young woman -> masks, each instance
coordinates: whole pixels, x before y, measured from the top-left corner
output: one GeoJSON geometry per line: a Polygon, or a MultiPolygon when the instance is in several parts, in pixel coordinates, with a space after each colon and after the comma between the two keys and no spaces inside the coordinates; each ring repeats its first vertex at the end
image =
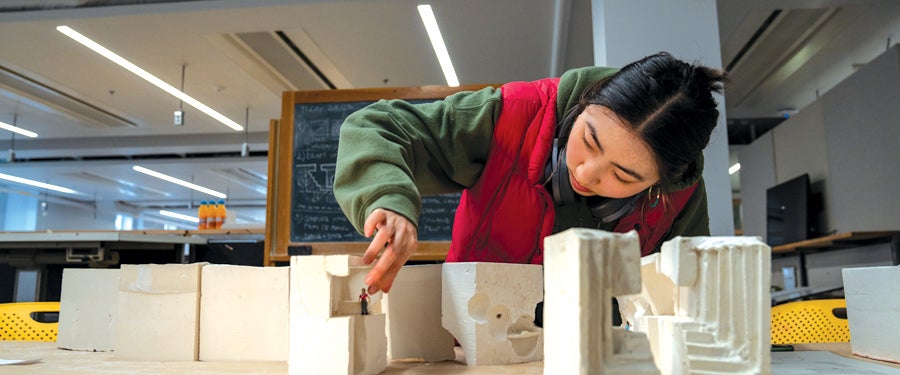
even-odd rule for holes
{"type": "Polygon", "coordinates": [[[417,247],[417,222],[423,195],[463,191],[456,213],[447,261],[481,261],[542,264],[544,236],[573,227],[587,227],[619,232],[638,230],[643,256],[658,250],[661,243],[674,236],[709,235],[706,195],[702,179],[702,155],[719,116],[712,92],[721,92],[724,72],[684,62],[662,52],[630,64],[620,69],[589,67],[568,71],[560,77],[454,94],[438,102],[414,105],[401,100],[379,101],[349,116],[341,128],[334,193],[346,216],[363,235],[374,238],[363,256],[366,264],[381,256],[365,280],[370,292],[389,291],[395,276],[417,247]]]}

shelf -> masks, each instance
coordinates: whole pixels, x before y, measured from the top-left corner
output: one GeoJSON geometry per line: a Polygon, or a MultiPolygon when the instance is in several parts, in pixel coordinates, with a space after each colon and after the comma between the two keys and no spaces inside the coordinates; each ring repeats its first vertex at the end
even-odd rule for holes
{"type": "MultiPolygon", "coordinates": [[[[322,243],[305,243],[300,245],[307,245],[312,247],[312,255],[338,255],[345,254],[358,256],[362,256],[370,242],[324,242],[322,243]]],[[[450,241],[420,241],[416,252],[411,256],[410,261],[444,261],[449,249],[450,241]]],[[[270,262],[289,262],[290,256],[286,255],[270,256],[270,262]]]]}
{"type": "Polygon", "coordinates": [[[772,247],[772,254],[777,254],[788,253],[803,249],[808,249],[833,247],[836,243],[849,242],[856,242],[882,238],[896,236],[900,235],[900,231],[860,231],[858,232],[848,232],[831,235],[772,247]]]}

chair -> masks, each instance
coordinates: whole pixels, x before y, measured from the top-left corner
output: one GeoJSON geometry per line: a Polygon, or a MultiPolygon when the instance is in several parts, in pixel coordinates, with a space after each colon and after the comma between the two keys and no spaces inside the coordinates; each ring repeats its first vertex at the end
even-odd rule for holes
{"type": "Polygon", "coordinates": [[[54,313],[58,314],[60,302],[24,302],[22,303],[6,303],[0,304],[0,340],[27,341],[42,341],[55,342],[57,338],[58,326],[58,322],[47,323],[39,321],[35,319],[36,315],[43,313],[54,313]]]}
{"type": "Polygon", "coordinates": [[[836,342],[850,342],[848,321],[846,314],[846,301],[842,299],[823,299],[815,300],[791,302],[771,307],[771,344],[780,344],[829,343],[836,342]]]}

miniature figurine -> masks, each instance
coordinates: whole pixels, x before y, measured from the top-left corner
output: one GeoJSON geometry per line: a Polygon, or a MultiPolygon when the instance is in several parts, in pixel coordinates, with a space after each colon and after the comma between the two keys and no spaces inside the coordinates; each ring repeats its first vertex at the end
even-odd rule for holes
{"type": "Polygon", "coordinates": [[[365,288],[361,288],[361,295],[360,293],[359,298],[361,305],[361,314],[364,315],[368,315],[368,300],[369,296],[367,293],[365,288]]]}

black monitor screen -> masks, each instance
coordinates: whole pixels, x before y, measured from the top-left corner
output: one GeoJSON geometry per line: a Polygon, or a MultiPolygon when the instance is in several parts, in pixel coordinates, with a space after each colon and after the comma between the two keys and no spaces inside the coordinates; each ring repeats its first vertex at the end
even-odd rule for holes
{"type": "Polygon", "coordinates": [[[767,189],[766,195],[767,203],[766,215],[767,219],[767,243],[771,246],[775,246],[809,239],[809,207],[810,186],[808,173],[797,177],[767,189]]]}

